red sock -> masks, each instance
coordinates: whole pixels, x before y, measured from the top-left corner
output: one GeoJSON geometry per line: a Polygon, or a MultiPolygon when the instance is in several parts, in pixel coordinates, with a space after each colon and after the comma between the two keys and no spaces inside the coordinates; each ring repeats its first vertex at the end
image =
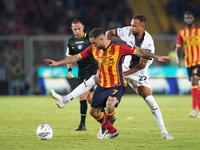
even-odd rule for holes
{"type": "Polygon", "coordinates": [[[105,123],[104,121],[101,125],[106,127],[107,128],[109,133],[112,133],[116,131],[116,127],[115,129],[114,126],[109,122],[105,123]]]}
{"type": "Polygon", "coordinates": [[[198,90],[197,103],[198,108],[200,111],[200,87],[198,90]]]}
{"type": "Polygon", "coordinates": [[[104,113],[102,111],[101,114],[96,120],[101,124],[103,123],[104,119],[104,113]]]}
{"type": "Polygon", "coordinates": [[[109,114],[107,111],[107,110],[106,108],[104,115],[104,120],[102,124],[101,125],[106,127],[108,130],[108,132],[112,133],[116,131],[116,127],[115,129],[114,126],[109,122],[111,118],[112,118],[115,113],[115,108],[114,111],[109,114]]]}
{"type": "Polygon", "coordinates": [[[105,124],[106,123],[111,120],[111,119],[115,113],[115,109],[113,110],[114,111],[109,114],[107,111],[107,109],[105,110],[104,119],[105,124]]]}
{"type": "Polygon", "coordinates": [[[193,85],[192,88],[191,92],[192,98],[192,109],[196,110],[197,104],[198,90],[198,85],[193,85]]]}

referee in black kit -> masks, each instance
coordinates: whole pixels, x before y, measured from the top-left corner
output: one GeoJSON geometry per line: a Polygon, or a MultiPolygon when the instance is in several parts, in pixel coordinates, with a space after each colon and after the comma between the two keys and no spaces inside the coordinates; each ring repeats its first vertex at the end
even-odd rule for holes
{"type": "MultiPolygon", "coordinates": [[[[74,19],[71,24],[71,28],[73,32],[74,36],[71,37],[68,41],[68,45],[66,53],[67,56],[69,56],[77,54],[83,51],[89,46],[91,45],[90,41],[89,40],[89,35],[82,30],[84,30],[84,26],[82,22],[78,19],[74,19]]],[[[98,67],[98,63],[97,62],[92,55],[77,62],[79,70],[78,73],[79,84],[88,79],[93,75],[97,74],[98,67]]],[[[94,91],[93,89],[86,93],[79,96],[80,104],[80,109],[81,119],[80,124],[76,130],[74,131],[82,131],[86,130],[85,126],[85,122],[87,110],[87,100],[89,104],[91,104],[94,91]]],[[[72,70],[72,65],[74,64],[68,64],[68,77],[71,78],[73,73],[72,70]]]]}

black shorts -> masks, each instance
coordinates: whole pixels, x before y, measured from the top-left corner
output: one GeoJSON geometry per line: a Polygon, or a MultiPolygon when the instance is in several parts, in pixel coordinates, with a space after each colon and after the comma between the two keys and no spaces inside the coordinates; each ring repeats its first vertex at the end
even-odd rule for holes
{"type": "Polygon", "coordinates": [[[195,65],[197,66],[194,66],[187,68],[188,75],[189,79],[189,81],[191,81],[191,77],[195,77],[195,78],[199,79],[200,75],[200,65],[195,65]]]}
{"type": "Polygon", "coordinates": [[[115,107],[117,107],[120,102],[121,98],[124,94],[126,89],[127,88],[123,86],[119,86],[108,88],[104,88],[102,87],[98,84],[94,92],[94,95],[93,95],[91,107],[95,108],[99,108],[106,107],[106,102],[109,96],[115,97],[117,98],[119,102],[118,103],[115,107]]]}
{"type": "MultiPolygon", "coordinates": [[[[89,79],[92,75],[96,75],[97,71],[97,68],[95,67],[91,69],[86,70],[88,71],[83,71],[79,70],[78,73],[79,84],[80,84],[85,81],[89,79]]],[[[93,88],[89,91],[94,91],[94,86],[93,88]]]]}

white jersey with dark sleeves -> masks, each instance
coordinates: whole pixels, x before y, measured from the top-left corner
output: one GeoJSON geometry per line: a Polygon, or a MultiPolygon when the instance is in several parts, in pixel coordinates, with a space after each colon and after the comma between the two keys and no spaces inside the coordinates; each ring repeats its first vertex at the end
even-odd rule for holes
{"type": "MultiPolygon", "coordinates": [[[[148,67],[152,64],[153,60],[153,59],[149,60],[148,60],[147,64],[144,69],[137,71],[137,72],[130,75],[124,77],[127,79],[127,80],[130,85],[131,83],[131,87],[133,87],[133,83],[137,85],[135,86],[146,86],[150,88],[150,85],[148,81],[149,76],[148,75],[148,67]],[[129,80],[132,80],[132,83],[129,82],[129,80]]],[[[121,28],[119,28],[117,29],[116,33],[118,37],[128,45],[128,46],[133,47],[137,46],[135,42],[135,37],[132,33],[131,31],[131,27],[129,26],[121,28]]],[[[146,49],[152,53],[155,53],[155,49],[153,40],[150,34],[146,31],[145,32],[144,38],[141,44],[141,48],[142,48],[146,49]]],[[[130,70],[129,65],[130,67],[130,62],[132,58],[132,56],[131,55],[127,55],[124,60],[123,67],[123,71],[125,71],[130,70]]],[[[135,89],[136,87],[133,89],[135,89]]]]}

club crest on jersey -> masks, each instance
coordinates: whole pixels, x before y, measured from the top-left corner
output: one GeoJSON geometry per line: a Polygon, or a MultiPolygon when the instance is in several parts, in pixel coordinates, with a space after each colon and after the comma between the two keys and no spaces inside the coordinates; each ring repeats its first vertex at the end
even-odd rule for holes
{"type": "Polygon", "coordinates": [[[112,55],[113,53],[113,51],[109,51],[109,54],[112,55]]]}
{"type": "Polygon", "coordinates": [[[81,50],[82,49],[82,45],[78,45],[78,49],[81,50]]]}

